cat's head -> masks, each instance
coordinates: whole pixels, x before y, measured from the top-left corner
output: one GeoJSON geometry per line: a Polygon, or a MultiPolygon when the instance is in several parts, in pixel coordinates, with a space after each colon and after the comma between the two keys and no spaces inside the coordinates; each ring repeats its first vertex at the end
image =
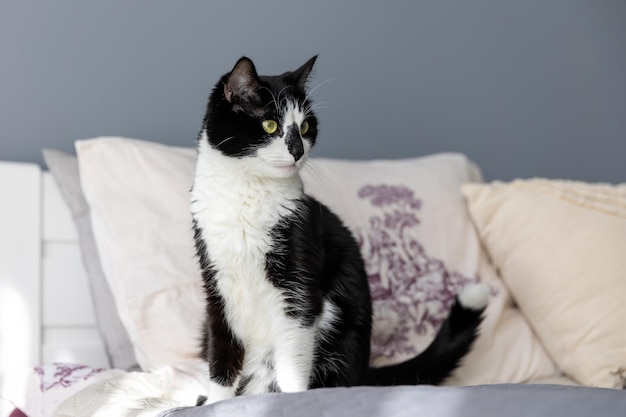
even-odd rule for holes
{"type": "Polygon", "coordinates": [[[318,122],[312,110],[312,103],[307,95],[305,85],[317,57],[312,58],[296,70],[273,76],[259,76],[252,61],[244,56],[235,65],[232,71],[223,76],[212,91],[209,101],[200,140],[207,140],[213,149],[228,157],[238,159],[256,175],[260,176],[284,178],[294,175],[303,164],[316,139],[318,130],[318,122]]]}

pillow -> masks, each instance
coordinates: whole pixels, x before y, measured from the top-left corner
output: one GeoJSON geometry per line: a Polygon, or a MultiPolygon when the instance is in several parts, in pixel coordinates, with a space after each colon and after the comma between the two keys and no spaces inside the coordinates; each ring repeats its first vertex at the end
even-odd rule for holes
{"type": "Polygon", "coordinates": [[[43,151],[44,159],[63,197],[69,208],[78,232],[79,242],[82,258],[88,276],[90,289],[98,329],[103,341],[110,366],[121,369],[129,369],[138,367],[133,351],[133,347],[128,335],[118,316],[113,296],[103,273],[93,235],[89,214],[89,207],[84,197],[80,184],[77,157],[60,151],[47,149],[43,151]]]}
{"type": "Polygon", "coordinates": [[[420,158],[388,161],[349,161],[322,159],[313,160],[302,172],[306,191],[328,205],[352,231],[360,244],[369,279],[373,302],[372,363],[378,366],[402,361],[414,356],[428,346],[449,310],[455,295],[463,286],[480,279],[492,287],[492,297],[475,348],[447,384],[454,385],[506,382],[522,382],[555,374],[557,369],[519,312],[514,309],[505,289],[483,254],[460,192],[461,184],[482,180],[478,168],[460,154],[439,154],[420,158]]]}
{"type": "MultiPolygon", "coordinates": [[[[351,229],[361,244],[374,297],[373,363],[380,364],[398,361],[414,355],[429,343],[459,288],[480,278],[492,286],[493,294],[481,335],[465,366],[458,370],[453,383],[519,382],[554,375],[556,368],[518,311],[512,308],[510,298],[482,254],[459,188],[462,183],[479,179],[478,169],[464,157],[456,154],[444,154],[428,157],[394,161],[348,161],[313,159],[302,172],[305,189],[333,209],[351,229]]],[[[195,259],[188,192],[193,180],[195,150],[121,138],[100,138],[76,142],[83,189],[91,209],[92,223],[105,274],[115,297],[121,320],[129,331],[138,360],[144,369],[155,369],[165,365],[186,366],[195,360],[202,321],[203,297],[199,268],[195,259]]]]}
{"type": "Polygon", "coordinates": [[[462,188],[475,224],[491,258],[521,309],[553,358],[562,370],[581,384],[622,389],[626,375],[626,333],[623,328],[626,314],[626,184],[619,186],[539,179],[482,185],[467,185],[462,188]]]}
{"type": "Polygon", "coordinates": [[[82,187],[91,210],[92,225],[104,273],[114,296],[119,315],[129,333],[137,360],[143,370],[155,370],[165,366],[194,367],[200,344],[200,332],[203,314],[203,289],[195,256],[188,195],[191,186],[194,166],[194,150],[117,139],[80,141],[76,144],[82,187]]]}

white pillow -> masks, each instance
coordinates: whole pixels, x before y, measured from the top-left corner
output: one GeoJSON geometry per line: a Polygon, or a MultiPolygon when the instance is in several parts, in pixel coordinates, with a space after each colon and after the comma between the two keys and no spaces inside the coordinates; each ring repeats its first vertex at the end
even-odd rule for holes
{"type": "MultiPolygon", "coordinates": [[[[461,184],[481,178],[477,168],[464,157],[457,154],[443,154],[424,158],[390,161],[348,161],[313,159],[302,172],[306,190],[336,212],[353,232],[361,244],[374,295],[373,363],[380,364],[398,361],[414,355],[430,342],[438,325],[445,316],[456,291],[479,276],[493,287],[493,295],[476,348],[450,382],[457,384],[520,382],[555,374],[555,367],[518,311],[513,309],[506,291],[483,256],[459,189],[461,184]]],[[[138,361],[145,370],[168,365],[184,365],[194,360],[198,347],[203,307],[201,280],[194,254],[188,192],[192,183],[195,150],[121,138],[99,138],[76,142],[83,189],[92,210],[92,222],[104,270],[115,297],[121,320],[127,328],[134,344],[138,361]]]]}
{"type": "Polygon", "coordinates": [[[622,388],[626,383],[626,333],[623,328],[626,314],[626,184],[619,186],[539,179],[465,186],[463,190],[468,199],[470,209],[481,237],[493,261],[520,307],[552,356],[561,369],[581,384],[612,388],[622,388]]]}
{"type": "Polygon", "coordinates": [[[195,151],[187,148],[177,148],[144,142],[114,138],[93,139],[76,143],[82,187],[91,210],[92,225],[104,273],[113,293],[121,320],[129,333],[139,365],[146,371],[169,365],[191,365],[199,351],[204,296],[193,244],[192,224],[189,209],[189,194],[194,169],[195,151]]]}

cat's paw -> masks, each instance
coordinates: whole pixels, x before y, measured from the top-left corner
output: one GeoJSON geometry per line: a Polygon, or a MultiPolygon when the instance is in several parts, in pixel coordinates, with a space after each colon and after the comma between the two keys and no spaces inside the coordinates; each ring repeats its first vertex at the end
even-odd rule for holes
{"type": "Polygon", "coordinates": [[[213,381],[209,381],[208,390],[208,397],[204,402],[204,404],[212,404],[224,400],[229,399],[235,396],[235,390],[234,386],[224,386],[217,383],[213,381]]]}
{"type": "Polygon", "coordinates": [[[188,406],[192,406],[197,404],[199,396],[207,396],[207,389],[203,369],[190,367],[164,367],[150,373],[163,385],[164,392],[160,396],[163,398],[188,406]]]}
{"type": "Polygon", "coordinates": [[[466,308],[477,311],[482,310],[487,306],[489,299],[490,289],[489,285],[482,283],[474,283],[463,288],[458,295],[458,299],[461,305],[466,308]]]}

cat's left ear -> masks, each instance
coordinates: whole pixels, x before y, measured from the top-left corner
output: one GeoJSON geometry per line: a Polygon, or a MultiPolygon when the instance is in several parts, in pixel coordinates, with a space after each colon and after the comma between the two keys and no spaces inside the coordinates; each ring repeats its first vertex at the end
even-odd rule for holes
{"type": "Polygon", "coordinates": [[[257,97],[257,90],[259,86],[258,76],[253,62],[248,57],[242,57],[236,64],[230,73],[224,85],[224,94],[226,99],[233,104],[239,104],[240,102],[249,100],[257,97]]]}
{"type": "Polygon", "coordinates": [[[317,58],[317,55],[315,55],[299,68],[293,72],[293,76],[297,87],[302,90],[304,90],[308,78],[312,70],[317,58]]]}

